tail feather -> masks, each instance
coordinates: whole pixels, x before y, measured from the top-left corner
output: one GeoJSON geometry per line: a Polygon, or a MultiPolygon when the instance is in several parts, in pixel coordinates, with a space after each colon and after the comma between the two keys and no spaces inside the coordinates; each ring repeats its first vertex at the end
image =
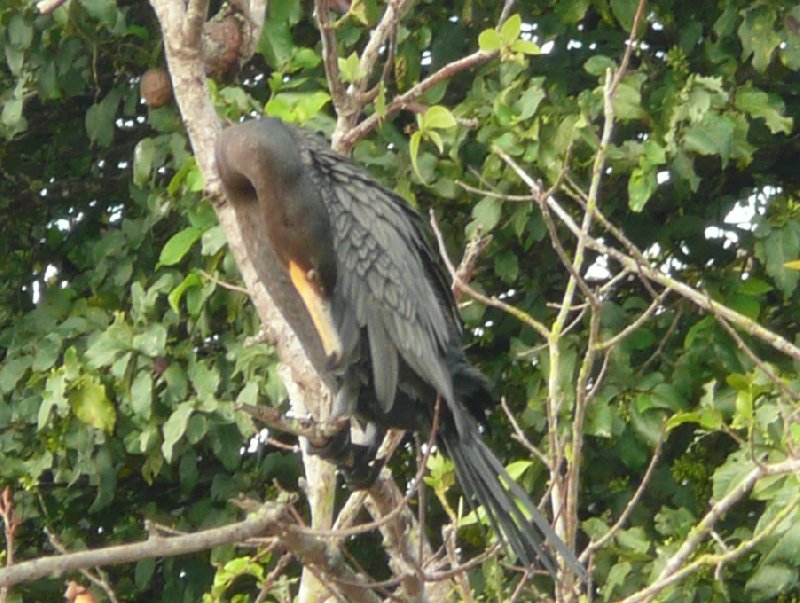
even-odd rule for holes
{"type": "Polygon", "coordinates": [[[523,565],[530,566],[536,561],[555,577],[557,570],[556,562],[544,545],[545,541],[553,546],[571,569],[583,579],[587,574],[576,558],[554,531],[548,522],[536,508],[522,489],[511,478],[501,464],[482,440],[473,422],[468,433],[460,432],[452,426],[442,425],[441,435],[445,448],[454,463],[458,480],[468,497],[475,500],[483,506],[491,526],[512,550],[523,565]],[[518,507],[517,500],[525,507],[525,513],[518,507]]]}

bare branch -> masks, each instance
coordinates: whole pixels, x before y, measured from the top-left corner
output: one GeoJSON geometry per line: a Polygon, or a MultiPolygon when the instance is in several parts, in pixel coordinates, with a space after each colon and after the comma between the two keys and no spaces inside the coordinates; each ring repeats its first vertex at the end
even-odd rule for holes
{"type": "Polygon", "coordinates": [[[617,334],[605,341],[596,344],[596,349],[602,350],[611,348],[637,330],[648,320],[649,320],[656,311],[661,305],[671,290],[666,288],[648,307],[639,317],[617,334]]]}
{"type": "Polygon", "coordinates": [[[663,432],[660,438],[646,470],[639,485],[620,516],[607,533],[597,540],[590,543],[579,557],[579,559],[583,564],[591,554],[606,544],[609,540],[615,536],[618,531],[624,527],[633,511],[647,488],[660,458],[667,432],[663,432]]]}
{"type": "Polygon", "coordinates": [[[155,537],[142,542],[83,551],[66,555],[48,556],[25,562],[0,570],[0,585],[8,586],[39,579],[56,574],[94,567],[100,567],[134,562],[146,558],[176,556],[209,549],[220,545],[243,541],[250,537],[262,535],[280,525],[285,516],[286,510],[285,505],[268,504],[258,513],[248,516],[244,521],[230,525],[172,538],[155,537]]]}
{"type": "MultiPolygon", "coordinates": [[[[742,330],[766,343],[778,351],[800,362],[800,349],[781,336],[726,306],[708,298],[696,289],[661,272],[648,264],[644,265],[633,257],[593,237],[588,237],[587,246],[602,254],[607,255],[619,263],[623,269],[640,274],[643,279],[647,279],[668,288],[690,301],[702,310],[712,310],[742,330]]],[[[580,228],[554,197],[548,197],[547,204],[574,235],[580,234],[580,228]]],[[[603,214],[596,210],[598,217],[603,214]]]]}
{"type": "Polygon", "coordinates": [[[709,533],[717,521],[751,490],[758,480],[764,477],[800,471],[800,460],[793,459],[773,464],[756,466],[726,495],[715,503],[699,523],[693,529],[682,545],[667,562],[656,582],[662,581],[675,573],[686,560],[697,548],[709,533]]]}
{"type": "Polygon", "coordinates": [[[707,566],[715,566],[719,567],[737,560],[750,551],[775,532],[778,526],[800,507],[800,496],[795,496],[761,531],[752,538],[744,541],[734,548],[719,554],[704,554],[695,561],[668,575],[662,574],[655,582],[646,588],[624,599],[621,603],[645,603],[650,601],[665,589],[707,566]]]}
{"type": "MultiPolygon", "coordinates": [[[[94,571],[87,568],[79,571],[84,576],[91,582],[103,590],[111,603],[118,603],[118,599],[110,583],[108,574],[99,568],[94,568],[94,571]]],[[[62,544],[53,532],[45,527],[45,532],[53,548],[63,556],[69,553],[68,549],[62,544]]]]}
{"type": "Polygon", "coordinates": [[[478,66],[497,56],[497,52],[478,51],[444,66],[423,80],[401,95],[396,97],[387,105],[385,113],[381,116],[375,114],[371,115],[359,124],[344,134],[339,141],[339,151],[347,153],[360,140],[376,128],[382,120],[405,108],[426,91],[440,82],[451,78],[462,71],[478,66]]]}
{"type": "Polygon", "coordinates": [[[189,0],[186,13],[186,19],[184,23],[183,32],[184,42],[188,48],[193,49],[199,46],[202,38],[203,28],[206,19],[208,8],[208,0],[189,0]]]}
{"type": "Polygon", "coordinates": [[[391,0],[386,3],[385,12],[377,26],[371,32],[369,41],[362,52],[360,60],[360,71],[363,75],[353,88],[352,92],[365,92],[369,77],[373,70],[378,58],[381,48],[384,47],[400,19],[411,3],[411,0],[391,0]]]}
{"type": "Polygon", "coordinates": [[[454,266],[448,256],[443,237],[434,213],[431,209],[430,216],[431,225],[437,239],[440,254],[447,269],[453,279],[454,286],[481,302],[485,304],[502,310],[513,316],[536,331],[545,338],[549,333],[547,327],[526,313],[493,297],[488,297],[480,293],[461,280],[454,266]]]}
{"type": "Polygon", "coordinates": [[[321,36],[323,63],[333,104],[337,114],[342,115],[349,114],[349,96],[341,80],[338,64],[338,44],[336,38],[335,28],[330,19],[330,0],[315,0],[315,13],[321,36]]]}
{"type": "Polygon", "coordinates": [[[312,419],[304,419],[285,416],[282,412],[273,407],[263,406],[254,406],[247,404],[240,404],[236,408],[245,412],[257,420],[274,429],[300,437],[304,437],[315,446],[322,446],[332,437],[344,428],[349,427],[349,418],[345,417],[334,420],[317,422],[312,419]]]}
{"type": "Polygon", "coordinates": [[[500,398],[501,407],[512,426],[514,430],[514,438],[526,448],[530,453],[541,461],[546,467],[550,467],[550,462],[546,455],[529,441],[507,404],[505,397],[500,398]]]}

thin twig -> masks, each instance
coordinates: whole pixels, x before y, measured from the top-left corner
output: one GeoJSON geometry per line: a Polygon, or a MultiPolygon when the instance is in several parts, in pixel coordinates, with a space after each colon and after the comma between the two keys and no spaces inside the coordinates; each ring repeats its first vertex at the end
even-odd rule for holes
{"type": "MultiPolygon", "coordinates": [[[[98,567],[93,572],[86,568],[82,568],[78,571],[91,582],[103,590],[111,603],[118,603],[118,599],[109,581],[108,574],[98,567]]],[[[53,532],[45,527],[45,533],[54,549],[61,554],[64,555],[69,553],[68,549],[64,546],[53,532]]]]}
{"type": "Polygon", "coordinates": [[[487,305],[498,308],[511,315],[532,328],[544,337],[548,337],[549,331],[546,326],[535,319],[526,313],[495,298],[486,296],[477,291],[460,279],[454,266],[449,258],[441,231],[437,219],[432,209],[430,215],[430,222],[438,243],[440,254],[445,265],[453,280],[455,286],[477,300],[487,305]]]}
{"type": "Polygon", "coordinates": [[[243,293],[249,297],[252,294],[246,288],[220,279],[202,269],[198,269],[197,272],[205,278],[226,289],[243,293]]]}
{"type": "Polygon", "coordinates": [[[595,345],[597,350],[605,350],[614,346],[640,328],[644,323],[648,321],[659,308],[669,293],[671,289],[664,289],[659,295],[638,318],[618,333],[605,341],[599,342],[595,345]]]}
{"type": "Polygon", "coordinates": [[[409,103],[415,100],[430,88],[443,81],[451,78],[460,72],[482,64],[497,56],[497,52],[478,51],[460,59],[447,64],[387,104],[385,112],[381,117],[376,114],[371,115],[359,124],[344,134],[339,141],[340,152],[346,152],[377,127],[382,120],[407,107],[409,103]]]}
{"type": "Polygon", "coordinates": [[[315,0],[315,14],[321,34],[323,63],[334,108],[339,115],[348,113],[349,98],[341,79],[338,64],[338,46],[335,28],[330,19],[330,0],[315,0]]]}
{"type": "Polygon", "coordinates": [[[245,412],[257,420],[274,429],[300,437],[304,437],[315,446],[323,446],[333,436],[348,426],[350,419],[345,417],[327,421],[316,421],[312,419],[303,419],[292,417],[287,417],[278,409],[266,406],[255,406],[247,404],[239,404],[236,408],[245,412]]]}
{"type": "MultiPolygon", "coordinates": [[[[726,306],[708,298],[692,287],[665,274],[652,267],[644,265],[629,255],[593,237],[588,237],[587,242],[588,246],[601,254],[607,255],[631,272],[638,272],[644,278],[671,289],[703,310],[711,309],[734,325],[751,335],[763,341],[778,351],[800,362],[800,349],[781,336],[726,306]]],[[[562,222],[576,235],[580,233],[580,228],[554,197],[549,197],[547,202],[562,222]]]]}
{"type": "Polygon", "coordinates": [[[709,310],[717,321],[735,341],[738,347],[764,374],[768,379],[776,385],[787,398],[795,402],[800,401],[800,395],[787,386],[779,376],[762,360],[756,355],[739,334],[730,324],[727,320],[715,312],[714,308],[709,305],[709,310]]]}
{"type": "Polygon", "coordinates": [[[545,454],[542,452],[534,445],[530,441],[526,436],[507,404],[505,397],[501,396],[500,401],[501,407],[513,428],[515,433],[514,438],[528,450],[531,454],[537,458],[547,467],[549,467],[549,461],[545,454]]]}
{"type": "Polygon", "coordinates": [[[285,568],[293,558],[292,553],[287,552],[279,559],[275,566],[266,577],[261,587],[255,603],[263,603],[265,602],[270,590],[277,579],[282,573],[285,568]]]}
{"type": "Polygon", "coordinates": [[[588,557],[603,546],[616,535],[616,533],[624,527],[644,493],[653,475],[655,468],[659,462],[664,443],[666,439],[667,432],[663,431],[661,435],[645,472],[639,485],[620,516],[613,526],[602,536],[598,539],[591,542],[581,554],[578,561],[585,563],[588,557]]]}

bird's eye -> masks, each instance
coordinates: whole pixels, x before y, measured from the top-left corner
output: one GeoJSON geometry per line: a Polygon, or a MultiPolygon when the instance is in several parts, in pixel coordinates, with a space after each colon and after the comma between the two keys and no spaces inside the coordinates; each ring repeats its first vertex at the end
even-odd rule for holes
{"type": "Polygon", "coordinates": [[[312,268],[306,272],[306,277],[309,282],[319,286],[320,280],[319,274],[317,270],[312,268]]]}

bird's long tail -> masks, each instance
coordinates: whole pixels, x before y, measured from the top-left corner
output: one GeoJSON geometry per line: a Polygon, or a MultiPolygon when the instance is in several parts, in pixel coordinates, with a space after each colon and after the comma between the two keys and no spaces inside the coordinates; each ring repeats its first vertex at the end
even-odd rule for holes
{"type": "Polygon", "coordinates": [[[558,569],[555,560],[545,546],[545,542],[550,544],[565,561],[568,567],[582,579],[586,576],[585,570],[522,489],[511,479],[506,470],[483,441],[474,422],[470,422],[472,427],[466,431],[457,429],[453,423],[444,422],[440,428],[439,434],[448,454],[454,463],[457,477],[462,488],[469,497],[482,505],[491,525],[526,567],[536,562],[545,568],[554,578],[558,569]]]}

